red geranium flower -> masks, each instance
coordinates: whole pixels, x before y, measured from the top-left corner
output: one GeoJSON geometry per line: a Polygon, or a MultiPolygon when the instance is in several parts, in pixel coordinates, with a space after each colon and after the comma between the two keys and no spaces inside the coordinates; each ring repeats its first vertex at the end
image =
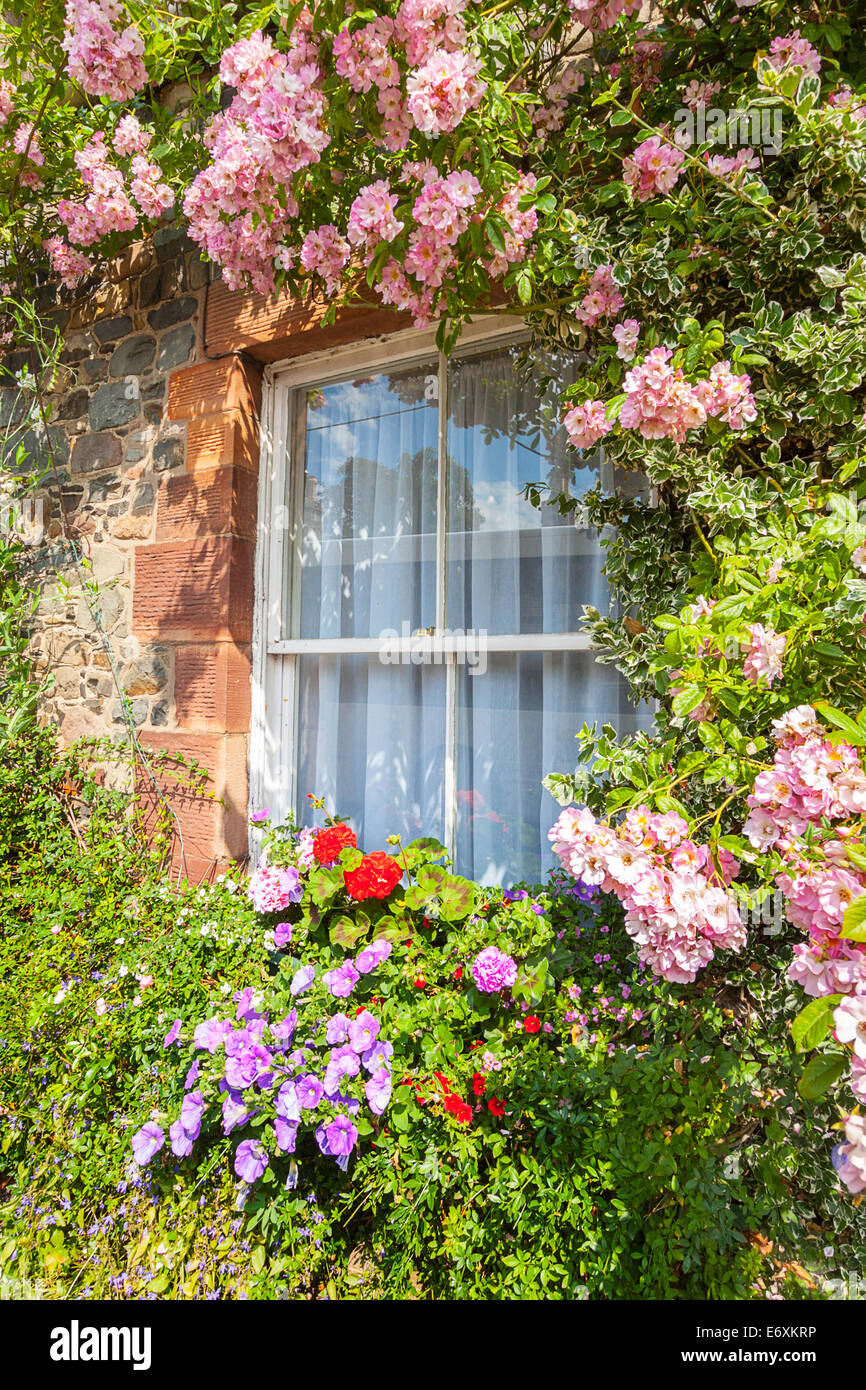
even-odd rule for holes
{"type": "Polygon", "coordinates": [[[536,1016],[528,1015],[524,1021],[524,1029],[529,1033],[533,1034],[538,1032],[541,1026],[540,1021],[536,1016]]]}
{"type": "Polygon", "coordinates": [[[351,897],[358,901],[363,901],[371,898],[382,899],[387,897],[403,876],[403,869],[399,862],[382,851],[376,851],[365,856],[356,870],[344,872],[344,880],[347,891],[351,897]]]}
{"type": "Polygon", "coordinates": [[[454,978],[458,981],[462,979],[463,973],[462,967],[457,967],[454,972],[454,978]]]}
{"type": "Polygon", "coordinates": [[[444,1103],[446,1111],[454,1116],[458,1123],[465,1124],[471,1122],[472,1112],[471,1107],[467,1104],[459,1097],[452,1093],[447,1096],[444,1103]]]}
{"type": "Polygon", "coordinates": [[[486,1089],[486,1078],[480,1073],[475,1073],[473,1076],[473,1091],[476,1096],[480,1096],[484,1094],[486,1089]]]}
{"type": "Polygon", "coordinates": [[[415,978],[413,982],[414,986],[420,989],[424,989],[426,987],[426,983],[425,979],[421,976],[415,978]]]}
{"type": "Polygon", "coordinates": [[[343,823],[337,823],[317,832],[313,837],[312,848],[313,855],[319,864],[326,865],[334,863],[344,848],[357,846],[357,841],[355,833],[349,826],[343,823]]]}
{"type": "Polygon", "coordinates": [[[505,1101],[496,1097],[491,1097],[488,1103],[488,1108],[493,1115],[497,1117],[501,1117],[505,1113],[506,1105],[505,1101]]]}

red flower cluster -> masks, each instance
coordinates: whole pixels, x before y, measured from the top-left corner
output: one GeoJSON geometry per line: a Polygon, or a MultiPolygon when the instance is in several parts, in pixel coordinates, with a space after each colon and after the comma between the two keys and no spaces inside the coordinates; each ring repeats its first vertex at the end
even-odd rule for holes
{"type": "Polygon", "coordinates": [[[540,1021],[536,1016],[528,1015],[524,1021],[524,1028],[526,1032],[533,1034],[538,1032],[541,1026],[540,1021]]]}
{"type": "Polygon", "coordinates": [[[486,1087],[486,1078],[480,1073],[473,1074],[473,1091],[476,1096],[481,1096],[485,1093],[486,1087]]]}
{"type": "Polygon", "coordinates": [[[444,1105],[446,1112],[452,1114],[459,1124],[467,1124],[471,1121],[472,1115],[471,1107],[463,1101],[460,1097],[453,1093],[449,1093],[445,1098],[444,1105]]]}
{"type": "Polygon", "coordinates": [[[500,1117],[505,1113],[506,1105],[505,1101],[496,1097],[491,1097],[488,1103],[488,1109],[495,1117],[500,1117]]]}
{"type": "Polygon", "coordinates": [[[353,848],[357,846],[357,841],[355,833],[349,826],[342,823],[337,823],[317,832],[313,837],[312,848],[313,855],[319,864],[326,865],[334,863],[343,849],[348,847],[353,848]]]}
{"type": "Polygon", "coordinates": [[[382,851],[376,851],[365,856],[358,868],[352,871],[344,873],[344,880],[347,891],[351,897],[358,901],[362,901],[372,898],[383,899],[387,897],[403,876],[403,869],[399,862],[382,851]]]}

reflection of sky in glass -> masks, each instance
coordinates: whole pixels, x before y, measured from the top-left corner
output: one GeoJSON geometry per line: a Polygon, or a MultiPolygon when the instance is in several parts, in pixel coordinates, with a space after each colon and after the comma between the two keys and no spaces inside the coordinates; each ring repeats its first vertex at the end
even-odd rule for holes
{"type": "Polygon", "coordinates": [[[305,465],[300,562],[300,635],[312,637],[370,636],[408,620],[414,627],[432,623],[435,600],[436,462],[438,431],[435,363],[409,370],[336,383],[307,392],[305,415],[305,465]]]}
{"type": "Polygon", "coordinates": [[[562,516],[554,506],[534,507],[520,492],[529,483],[548,484],[553,494],[581,495],[598,480],[598,457],[591,457],[578,466],[560,421],[562,393],[574,378],[577,364],[568,359],[544,365],[555,370],[553,383],[542,400],[536,380],[518,364],[518,349],[482,353],[453,361],[449,368],[447,446],[450,459],[448,573],[448,626],[504,633],[570,632],[580,628],[583,603],[605,607],[607,594],[599,586],[599,551],[595,532],[576,528],[570,515],[562,516]]]}

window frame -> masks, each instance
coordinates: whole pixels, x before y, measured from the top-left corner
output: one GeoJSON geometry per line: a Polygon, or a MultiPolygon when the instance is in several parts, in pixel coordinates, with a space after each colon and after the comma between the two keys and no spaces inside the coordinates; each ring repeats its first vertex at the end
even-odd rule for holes
{"type": "MultiPolygon", "coordinates": [[[[293,604],[299,591],[291,546],[296,554],[304,460],[295,456],[290,437],[292,395],[299,389],[336,381],[371,369],[390,370],[436,359],[439,382],[435,628],[427,639],[445,667],[446,739],[443,797],[444,842],[452,856],[456,848],[457,810],[457,655],[476,651],[478,636],[443,633],[446,599],[448,515],[447,422],[447,357],[436,349],[435,330],[409,329],[267,366],[264,373],[261,424],[258,516],[252,644],[252,709],[249,777],[250,811],[269,809],[273,818],[282,819],[295,811],[298,704],[297,664],[300,656],[373,655],[381,651],[382,637],[304,638],[283,636],[285,576],[292,573],[293,604]],[[288,497],[289,525],[280,524],[286,505],[288,497]]],[[[485,644],[488,652],[590,652],[590,635],[577,633],[487,634],[485,644]]],[[[507,346],[530,338],[520,319],[502,315],[470,321],[464,328],[457,349],[507,346]]],[[[389,640],[389,648],[402,653],[414,640],[389,640]]],[[[609,484],[612,470],[602,455],[602,481],[609,484]]],[[[256,846],[251,832],[251,853],[255,856],[256,846]]]]}

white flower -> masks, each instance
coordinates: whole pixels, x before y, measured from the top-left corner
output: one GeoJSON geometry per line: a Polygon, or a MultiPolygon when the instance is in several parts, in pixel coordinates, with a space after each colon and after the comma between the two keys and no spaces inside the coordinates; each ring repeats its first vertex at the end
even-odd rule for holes
{"type": "Polygon", "coordinates": [[[835,1031],[840,1043],[852,1043],[855,1055],[866,1061],[866,996],[849,996],[840,1003],[834,1014],[835,1031]]]}
{"type": "Polygon", "coordinates": [[[97,1016],[101,1016],[105,1014],[107,1006],[104,998],[100,998],[96,1001],[95,1008],[95,1012],[97,1016]]]}

